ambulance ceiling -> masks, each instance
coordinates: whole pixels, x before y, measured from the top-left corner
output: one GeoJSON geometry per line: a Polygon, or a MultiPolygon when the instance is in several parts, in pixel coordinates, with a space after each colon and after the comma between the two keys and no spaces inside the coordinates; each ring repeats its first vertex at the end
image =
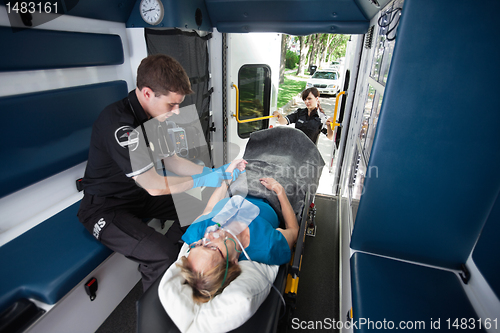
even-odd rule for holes
{"type": "Polygon", "coordinates": [[[306,35],[316,33],[364,34],[369,29],[369,22],[381,8],[385,6],[390,0],[267,0],[204,0],[212,23],[220,32],[231,32],[235,33],[248,32],[279,32],[294,35],[306,35]]]}
{"type": "Polygon", "coordinates": [[[316,33],[329,33],[362,34],[368,30],[370,20],[373,16],[391,0],[161,0],[164,8],[164,17],[160,24],[152,26],[144,22],[139,15],[139,5],[142,0],[65,0],[72,3],[69,15],[126,23],[127,27],[174,28],[194,29],[210,31],[215,27],[218,31],[228,33],[261,32],[277,32],[295,35],[306,35],[316,33]]]}

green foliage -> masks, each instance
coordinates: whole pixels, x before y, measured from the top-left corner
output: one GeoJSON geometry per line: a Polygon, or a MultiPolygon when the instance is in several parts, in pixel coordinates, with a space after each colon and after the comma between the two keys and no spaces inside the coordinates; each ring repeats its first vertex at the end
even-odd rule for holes
{"type": "Polygon", "coordinates": [[[335,35],[332,43],[331,48],[329,51],[330,59],[337,59],[345,56],[347,44],[350,38],[350,35],[335,35]]]}
{"type": "Polygon", "coordinates": [[[294,52],[289,50],[286,52],[285,61],[285,67],[289,69],[294,69],[299,61],[299,55],[298,55],[294,52]]]}
{"type": "Polygon", "coordinates": [[[279,86],[278,98],[277,107],[279,108],[283,106],[289,102],[296,95],[304,90],[306,85],[306,81],[301,81],[285,78],[284,83],[279,86]]]}

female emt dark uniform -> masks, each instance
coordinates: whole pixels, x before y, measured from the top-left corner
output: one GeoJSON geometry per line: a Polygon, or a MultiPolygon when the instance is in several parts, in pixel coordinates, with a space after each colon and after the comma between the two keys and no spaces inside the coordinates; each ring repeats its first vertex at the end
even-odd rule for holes
{"type": "MultiPolygon", "coordinates": [[[[144,136],[139,134],[136,128],[149,119],[140,104],[134,90],[126,98],[110,105],[103,110],[93,126],[88,162],[83,180],[84,195],[78,214],[79,219],[91,234],[109,248],[137,262],[143,278],[143,286],[145,291],[175,260],[179,249],[177,243],[183,232],[177,220],[177,212],[171,195],[152,196],[145,190],[137,185],[133,178],[155,166],[148,153],[147,158],[135,163],[132,170],[129,152],[135,148],[139,151],[146,151],[144,136]],[[143,218],[154,218],[176,220],[165,236],[148,227],[143,218]],[[128,140],[131,135],[136,135],[137,140],[128,140]],[[131,149],[129,145],[137,145],[131,149]]],[[[181,193],[176,195],[177,208],[179,208],[179,200],[190,195],[181,193]]],[[[149,137],[148,131],[148,140],[153,142],[156,138],[149,137]]],[[[195,218],[202,212],[194,212],[195,218]]]]}
{"type": "Polygon", "coordinates": [[[288,124],[292,123],[296,123],[295,128],[303,131],[316,145],[320,131],[321,132],[327,135],[327,130],[326,125],[327,117],[323,112],[318,112],[317,108],[311,112],[310,117],[308,114],[308,108],[299,108],[294,112],[284,117],[288,120],[288,124]]]}

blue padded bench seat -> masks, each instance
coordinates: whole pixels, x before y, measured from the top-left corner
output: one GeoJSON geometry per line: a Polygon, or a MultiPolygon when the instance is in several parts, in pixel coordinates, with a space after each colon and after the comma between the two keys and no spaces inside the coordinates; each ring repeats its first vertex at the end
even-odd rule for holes
{"type": "Polygon", "coordinates": [[[100,243],[85,229],[76,216],[80,203],[77,202],[11,241],[0,248],[0,265],[10,273],[2,274],[0,278],[0,313],[20,298],[32,298],[50,304],[54,304],[73,288],[113,252],[100,243]]]}
{"type": "Polygon", "coordinates": [[[500,298],[500,262],[498,259],[498,255],[500,252],[500,243],[498,240],[500,236],[500,193],[498,193],[494,206],[493,206],[472,254],[473,260],[481,273],[484,277],[495,294],[497,298],[500,298]]]}
{"type": "Polygon", "coordinates": [[[119,35],[94,33],[88,33],[34,29],[28,29],[15,33],[11,27],[0,27],[0,40],[7,46],[0,54],[0,71],[11,71],[34,70],[55,69],[77,67],[102,66],[123,64],[124,58],[122,41],[119,35]]]}
{"type": "Polygon", "coordinates": [[[0,97],[0,110],[4,125],[2,133],[5,139],[4,144],[0,146],[0,155],[3,159],[0,165],[0,197],[5,196],[72,167],[87,160],[90,140],[93,123],[106,106],[127,96],[128,91],[126,82],[122,80],[106,82],[4,97],[0,97]]]}
{"type": "Polygon", "coordinates": [[[467,332],[485,332],[479,329],[478,318],[463,289],[461,279],[453,272],[398,261],[364,253],[356,252],[351,258],[351,277],[353,312],[354,321],[359,325],[353,328],[355,332],[367,332],[377,330],[376,326],[368,327],[369,320],[375,324],[386,322],[386,329],[381,331],[388,331],[389,320],[394,323],[394,329],[398,329],[399,323],[411,321],[414,328],[410,331],[432,332],[431,323],[440,320],[440,327],[443,331],[448,329],[448,319],[450,319],[450,326],[452,331],[458,331],[452,326],[455,319],[459,321],[463,318],[476,320],[475,329],[468,329],[467,332]],[[418,328],[416,322],[422,322],[426,326],[418,328]],[[366,324],[361,326],[363,320],[366,324]]]}

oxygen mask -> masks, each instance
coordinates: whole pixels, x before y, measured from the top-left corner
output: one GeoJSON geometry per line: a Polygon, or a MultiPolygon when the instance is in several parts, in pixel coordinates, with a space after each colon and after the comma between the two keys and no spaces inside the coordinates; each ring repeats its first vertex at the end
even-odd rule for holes
{"type": "Polygon", "coordinates": [[[213,225],[206,228],[203,238],[201,239],[203,247],[210,244],[214,241],[220,238],[224,241],[227,237],[227,234],[223,228],[217,225],[213,225]]]}

